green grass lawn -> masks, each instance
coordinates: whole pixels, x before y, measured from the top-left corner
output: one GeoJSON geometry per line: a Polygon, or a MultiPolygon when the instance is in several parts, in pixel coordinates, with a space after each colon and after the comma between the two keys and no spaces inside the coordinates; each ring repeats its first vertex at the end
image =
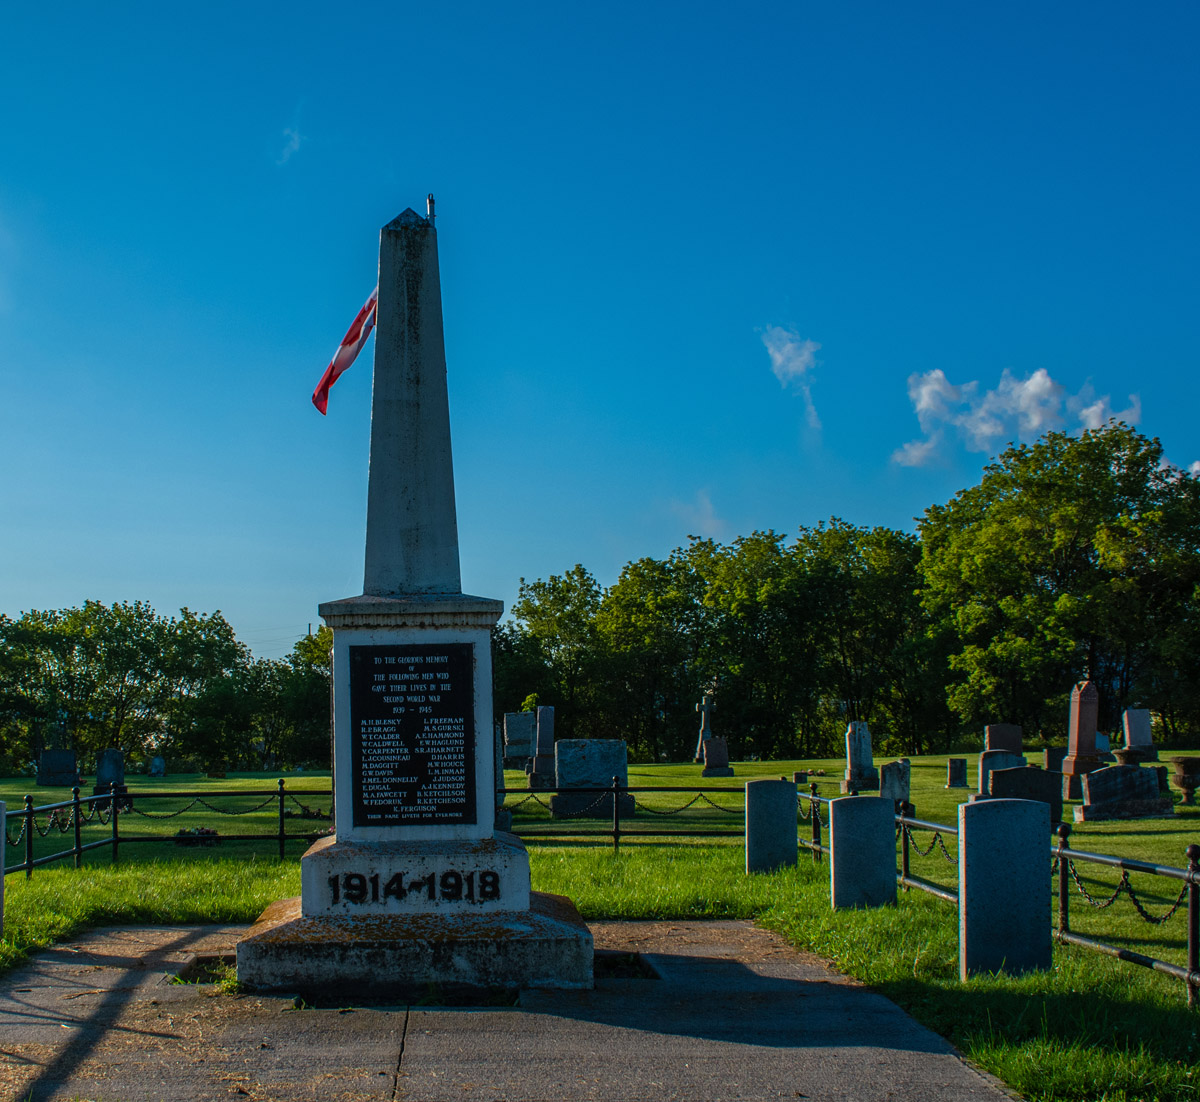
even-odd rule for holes
{"type": "MultiPolygon", "coordinates": [[[[534,887],[571,896],[589,920],[614,919],[752,918],[890,997],[1023,1095],[1040,1102],[1200,1098],[1197,1037],[1200,1013],[1187,1010],[1181,983],[1085,950],[1056,946],[1052,970],[1020,978],[978,977],[963,985],[957,978],[956,909],[921,892],[903,893],[897,907],[834,914],[829,907],[828,871],[802,851],[797,867],[771,874],[744,875],[739,818],[700,805],[680,815],[656,816],[649,810],[670,811],[692,798],[679,792],[640,795],[643,807],[628,826],[720,825],[735,831],[731,840],[625,840],[616,856],[604,839],[530,845],[534,887]]],[[[273,843],[225,843],[213,849],[178,848],[169,841],[123,847],[120,866],[110,867],[107,848],[93,852],[81,873],[67,863],[7,877],[6,925],[0,945],[0,969],[10,967],[30,951],[92,926],[128,923],[250,922],[271,901],[299,891],[298,842],[278,861],[273,843]]],[[[1175,820],[1080,825],[1071,838],[1074,847],[1182,866],[1184,846],[1200,837],[1200,810],[1178,807],[1175,820]]],[[[1072,897],[1072,929],[1182,963],[1185,933],[1183,913],[1160,928],[1142,922],[1126,899],[1100,912],[1072,897]]],[[[735,763],[736,778],[700,780],[698,766],[633,766],[629,784],[737,788],[754,776],[789,776],[797,768],[826,768],[821,793],[835,796],[841,762],[735,763]]],[[[204,777],[130,778],[131,791],[219,789],[224,795],[212,805],[247,810],[263,799],[246,793],[274,791],[276,774],[210,780],[204,777]]],[[[165,821],[122,816],[122,833],[213,826],[225,833],[275,830],[276,803],[234,820],[220,819],[199,805],[165,821]]],[[[945,790],[946,758],[913,758],[913,799],[920,817],[953,825],[964,790],[945,790]]],[[[953,886],[956,867],[935,852],[912,861],[915,874],[953,886]]],[[[1135,874],[1134,885],[1153,911],[1163,911],[1178,887],[1135,874]]],[[[1118,877],[1107,870],[1079,866],[1094,894],[1108,894],[1118,877]]],[[[518,812],[517,829],[548,825],[548,813],[529,802],[518,812]]],[[[0,798],[19,808],[28,780],[0,781],[0,798]]],[[[286,787],[328,790],[329,776],[288,777],[286,787]]],[[[712,794],[720,806],[741,807],[738,792],[712,794]]],[[[324,824],[295,818],[287,826],[298,833],[324,824]]],[[[328,811],[327,797],[300,797],[305,805],[328,811]]],[[[60,794],[53,789],[29,789],[40,804],[60,794]]],[[[509,771],[507,785],[524,788],[525,775],[509,771]]],[[[154,810],[183,808],[187,799],[154,805],[154,810]]],[[[53,835],[37,845],[64,844],[53,835]]],[[[21,857],[9,847],[9,865],[21,857]]]]}

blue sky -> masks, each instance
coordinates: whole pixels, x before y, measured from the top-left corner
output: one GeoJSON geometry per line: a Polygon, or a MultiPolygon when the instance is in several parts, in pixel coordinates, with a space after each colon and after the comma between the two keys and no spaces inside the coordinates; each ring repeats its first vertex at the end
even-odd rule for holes
{"type": "Polygon", "coordinates": [[[48,9],[9,6],[0,18],[0,450],[0,612],[145,598],[161,611],[221,609],[257,655],[283,654],[326,600],[361,592],[372,343],[334,389],[327,419],[313,410],[308,395],[375,280],[379,226],[436,193],[464,589],[512,603],[520,578],[546,577],[582,562],[607,584],[629,558],[666,554],[693,533],[725,539],[768,526],[788,533],[830,517],[900,527],[975,479],[1006,442],[1124,414],[1185,468],[1200,459],[1198,409],[1198,12],[1193,4],[514,4],[87,5],[70,1],[48,9]]]}

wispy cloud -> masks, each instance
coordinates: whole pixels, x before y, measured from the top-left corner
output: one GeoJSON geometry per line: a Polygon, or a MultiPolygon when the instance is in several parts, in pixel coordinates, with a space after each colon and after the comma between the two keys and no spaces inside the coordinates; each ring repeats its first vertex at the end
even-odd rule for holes
{"type": "Polygon", "coordinates": [[[1115,412],[1109,395],[1097,396],[1089,383],[1073,396],[1043,368],[1021,379],[1005,369],[996,388],[982,391],[978,381],[953,385],[940,368],[910,375],[907,382],[908,394],[925,437],[907,443],[893,453],[892,461],[903,466],[926,466],[937,460],[947,427],[954,429],[970,451],[993,452],[999,443],[1014,439],[1030,440],[1049,430],[1060,428],[1073,417],[1081,429],[1096,429],[1114,418],[1135,425],[1142,416],[1139,396],[1129,395],[1129,408],[1115,412]]]}
{"type": "Polygon", "coordinates": [[[307,136],[301,132],[299,122],[299,110],[298,108],[292,125],[285,127],[282,132],[284,143],[275,163],[279,166],[287,164],[290,160],[300,149],[303,143],[307,141],[307,136]]]}
{"type": "Polygon", "coordinates": [[[815,430],[822,426],[812,398],[809,375],[818,364],[814,354],[822,347],[819,343],[800,337],[798,332],[791,327],[769,326],[762,331],[762,341],[768,352],[773,372],[784,388],[790,386],[804,398],[807,423],[815,430]]]}
{"type": "Polygon", "coordinates": [[[697,492],[692,503],[675,500],[670,503],[670,510],[687,525],[689,534],[705,537],[719,537],[725,534],[728,527],[725,521],[717,515],[708,490],[702,489],[697,492]]]}

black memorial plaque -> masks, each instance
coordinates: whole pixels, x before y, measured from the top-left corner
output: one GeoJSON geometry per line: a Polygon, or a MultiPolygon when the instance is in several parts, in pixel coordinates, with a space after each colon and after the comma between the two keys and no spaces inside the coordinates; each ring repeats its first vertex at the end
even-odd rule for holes
{"type": "Polygon", "coordinates": [[[354,826],[387,826],[421,824],[474,824],[477,820],[475,796],[475,738],[473,708],[473,655],[470,643],[431,645],[362,645],[349,647],[349,670],[354,826]]]}

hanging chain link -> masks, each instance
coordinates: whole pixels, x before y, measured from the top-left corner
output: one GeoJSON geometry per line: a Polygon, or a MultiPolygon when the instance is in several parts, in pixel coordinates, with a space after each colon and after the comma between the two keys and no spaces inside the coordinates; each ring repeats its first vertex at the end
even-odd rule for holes
{"type": "Polygon", "coordinates": [[[1111,896],[1104,900],[1099,900],[1091,895],[1086,888],[1072,861],[1068,861],[1068,870],[1079,892],[1090,905],[1097,909],[1105,909],[1113,905],[1122,893],[1126,894],[1143,920],[1153,925],[1159,925],[1166,922],[1175,915],[1185,900],[1188,886],[1186,882],[1182,886],[1176,899],[1165,913],[1160,916],[1150,914],[1135,893],[1131,883],[1128,870],[1122,870],[1122,875],[1111,896]]]}
{"type": "Polygon", "coordinates": [[[957,860],[956,856],[951,855],[946,846],[940,831],[934,831],[932,839],[927,848],[922,849],[917,842],[910,826],[903,824],[903,830],[910,844],[918,855],[922,857],[929,856],[935,848],[940,848],[942,855],[946,861],[953,862],[957,860]]]}

